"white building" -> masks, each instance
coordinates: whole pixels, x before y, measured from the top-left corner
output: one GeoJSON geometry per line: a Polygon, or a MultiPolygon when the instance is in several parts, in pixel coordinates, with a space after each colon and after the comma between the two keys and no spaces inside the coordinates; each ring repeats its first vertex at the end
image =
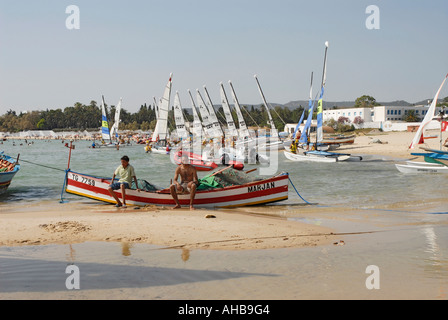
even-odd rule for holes
{"type": "MultiPolygon", "coordinates": [[[[390,121],[404,121],[405,118],[411,110],[415,112],[416,116],[423,119],[427,112],[428,112],[429,106],[379,106],[371,108],[359,108],[337,109],[331,109],[323,111],[323,120],[328,121],[332,119],[336,121],[341,117],[345,117],[349,119],[352,124],[356,117],[360,117],[366,123],[374,122],[379,123],[390,121]]],[[[437,115],[441,108],[437,108],[436,115],[437,115]]]]}

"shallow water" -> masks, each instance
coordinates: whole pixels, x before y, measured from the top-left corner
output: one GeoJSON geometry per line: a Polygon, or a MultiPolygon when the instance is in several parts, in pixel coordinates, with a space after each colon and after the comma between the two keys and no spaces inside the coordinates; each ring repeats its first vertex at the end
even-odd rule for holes
{"type": "MultiPolygon", "coordinates": [[[[279,160],[275,172],[288,172],[294,185],[302,197],[308,202],[321,204],[370,207],[424,199],[428,201],[446,198],[445,188],[448,184],[448,175],[404,175],[396,169],[393,160],[381,160],[383,157],[368,156],[364,162],[346,162],[329,164],[321,163],[298,163],[287,160],[281,152],[273,152],[270,156],[279,160]]],[[[60,199],[69,156],[69,149],[64,146],[67,141],[49,141],[33,140],[33,145],[28,145],[21,141],[7,141],[0,145],[0,150],[14,157],[19,153],[22,167],[5,195],[0,196],[0,210],[2,204],[28,201],[53,200],[60,199]]],[[[172,179],[176,165],[171,163],[167,155],[145,154],[143,145],[124,146],[118,151],[114,149],[89,149],[91,142],[85,141],[75,141],[75,149],[72,153],[70,166],[72,171],[107,177],[111,177],[115,169],[120,163],[121,156],[127,154],[136,170],[137,177],[166,188],[172,179]]],[[[289,203],[304,203],[291,185],[289,203]]],[[[75,201],[81,199],[63,193],[63,197],[75,201]]],[[[246,165],[247,171],[258,166],[246,165]]],[[[200,178],[208,173],[199,173],[200,178]]]]}
{"type": "MultiPolygon", "coordinates": [[[[331,227],[346,244],[296,249],[237,251],[218,251],[165,249],[149,245],[121,243],[91,243],[8,248],[0,247],[0,299],[111,299],[321,299],[448,299],[448,207],[446,197],[447,177],[440,175],[404,175],[397,171],[392,160],[376,158],[366,162],[326,164],[288,162],[280,152],[278,171],[290,172],[291,179],[303,198],[319,205],[307,206],[290,186],[290,200],[274,206],[238,209],[242,213],[275,214],[291,220],[331,227]],[[81,290],[67,290],[65,283],[68,276],[65,272],[68,265],[79,266],[81,290]],[[379,266],[380,274],[380,290],[366,289],[366,268],[371,265],[379,266]]],[[[68,156],[68,150],[61,141],[34,141],[34,145],[13,146],[8,140],[0,148],[10,155],[20,154],[22,169],[16,176],[7,194],[0,197],[0,211],[11,206],[18,208],[43,201],[59,204],[68,156]],[[60,171],[31,164],[28,161],[59,169],[60,171]]],[[[126,147],[121,150],[89,150],[89,142],[75,142],[71,163],[72,170],[100,176],[111,176],[122,155],[127,154],[136,169],[137,176],[160,186],[167,186],[175,168],[164,155],[151,155],[144,153],[143,146],[126,147]]],[[[83,203],[84,199],[64,194],[65,200],[83,203]]]]}

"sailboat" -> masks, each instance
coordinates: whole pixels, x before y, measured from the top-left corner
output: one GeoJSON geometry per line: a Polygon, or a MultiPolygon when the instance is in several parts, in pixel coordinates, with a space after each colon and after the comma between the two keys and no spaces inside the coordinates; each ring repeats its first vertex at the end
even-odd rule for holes
{"type": "MultiPolygon", "coordinates": [[[[351,154],[337,153],[325,151],[319,151],[314,148],[314,150],[307,150],[298,148],[297,152],[285,151],[284,153],[286,158],[293,161],[302,161],[325,162],[357,161],[362,161],[362,156],[352,156],[351,154]]],[[[325,54],[323,72],[321,87],[320,96],[317,102],[317,120],[316,141],[315,146],[322,142],[323,138],[323,97],[325,89],[326,81],[327,55],[329,45],[328,40],[325,44],[325,54]]],[[[299,142],[309,146],[310,142],[310,130],[313,114],[314,107],[316,101],[314,101],[309,110],[308,118],[300,138],[299,142]]]]}
{"type": "Polygon", "coordinates": [[[174,101],[174,116],[177,136],[181,141],[186,140],[190,137],[190,135],[186,128],[185,119],[182,108],[179,95],[179,92],[176,92],[175,98],[174,101]]]}
{"type": "Polygon", "coordinates": [[[122,98],[120,98],[120,100],[117,106],[115,111],[114,124],[112,127],[111,132],[111,137],[114,137],[118,144],[119,142],[119,136],[118,131],[119,129],[119,125],[121,121],[120,118],[122,103],[122,98]]]}
{"type": "Polygon", "coordinates": [[[207,106],[210,118],[210,122],[212,123],[214,132],[214,138],[220,138],[224,137],[224,132],[218,119],[214,107],[207,89],[205,85],[203,86],[204,90],[206,99],[206,106],[207,106]]]}
{"type": "MultiPolygon", "coordinates": [[[[426,153],[411,153],[411,155],[418,156],[425,156],[425,162],[418,162],[402,164],[396,164],[396,168],[403,173],[433,173],[448,172],[448,152],[442,150],[443,144],[442,146],[443,118],[443,111],[440,115],[441,128],[440,135],[440,150],[425,148],[420,148],[423,150],[428,152],[426,153]],[[441,168],[435,168],[434,164],[439,167],[441,168]]],[[[423,144],[425,140],[424,133],[428,124],[434,119],[439,96],[445,83],[448,78],[448,73],[443,81],[432,102],[409,148],[411,150],[416,148],[418,144],[423,144]]]]}
{"type": "Polygon", "coordinates": [[[151,146],[151,153],[160,154],[170,154],[170,147],[167,140],[168,138],[168,114],[170,105],[170,101],[172,86],[172,74],[170,74],[169,80],[165,88],[163,96],[161,102],[159,106],[157,121],[156,126],[153,133],[151,142],[155,144],[151,146]]]}
{"type": "MultiPolygon", "coordinates": [[[[93,148],[98,148],[111,147],[116,148],[117,144],[113,142],[112,137],[111,131],[109,129],[109,122],[107,116],[104,96],[102,96],[102,104],[101,108],[102,112],[102,120],[101,137],[102,141],[101,144],[95,144],[94,142],[93,148]]],[[[117,125],[118,127],[118,122],[117,125]]]]}
{"type": "Polygon", "coordinates": [[[261,88],[261,86],[257,77],[257,75],[254,75],[258,88],[259,92],[261,96],[268,115],[268,119],[271,127],[270,135],[270,139],[269,143],[266,143],[258,146],[258,150],[283,150],[284,148],[283,142],[279,139],[279,135],[270,112],[269,104],[267,102],[264,94],[261,88]]]}

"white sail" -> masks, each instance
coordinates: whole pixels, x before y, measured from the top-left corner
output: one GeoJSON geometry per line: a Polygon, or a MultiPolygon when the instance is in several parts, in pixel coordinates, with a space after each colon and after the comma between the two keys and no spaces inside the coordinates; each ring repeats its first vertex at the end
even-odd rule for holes
{"type": "Polygon", "coordinates": [[[107,140],[112,143],[109,128],[108,120],[106,111],[105,106],[104,96],[102,96],[102,135],[102,139],[106,141],[107,140]]]}
{"type": "Polygon", "coordinates": [[[249,138],[250,136],[247,126],[242,113],[240,105],[235,92],[231,81],[229,81],[229,84],[231,88],[232,98],[233,96],[234,106],[237,114],[239,125],[239,135],[241,139],[249,138]]]}
{"type": "Polygon", "coordinates": [[[162,100],[159,106],[159,111],[156,126],[152,137],[152,141],[163,140],[167,140],[168,136],[168,113],[170,105],[170,100],[172,85],[172,74],[171,74],[168,82],[165,88],[162,100]]]}
{"type": "Polygon", "coordinates": [[[228,100],[222,83],[220,83],[220,89],[221,99],[222,105],[227,123],[228,131],[227,135],[234,137],[234,136],[238,136],[238,132],[235,125],[228,100]]]}
{"type": "Polygon", "coordinates": [[[213,128],[213,125],[210,120],[210,115],[207,107],[198,89],[197,90],[197,102],[199,107],[199,111],[202,118],[202,123],[207,137],[212,138],[215,136],[213,128]]]}
{"type": "Polygon", "coordinates": [[[198,138],[199,136],[201,140],[202,139],[203,133],[203,129],[202,122],[197,111],[197,109],[192,95],[189,89],[188,92],[189,93],[192,105],[193,117],[193,136],[196,141],[197,136],[198,138]]]}
{"type": "Polygon", "coordinates": [[[224,135],[223,131],[218,119],[210,97],[207,90],[205,86],[204,87],[205,95],[207,99],[206,104],[206,105],[208,109],[210,118],[209,118],[211,123],[212,123],[214,131],[214,136],[212,137],[216,138],[223,137],[224,135]]]}
{"type": "Polygon", "coordinates": [[[421,124],[414,138],[410,147],[410,149],[413,149],[424,139],[423,134],[424,136],[425,127],[432,121],[435,116],[435,114],[438,98],[443,87],[448,77],[448,74],[447,74],[435,96],[424,119],[421,124]]]}
{"type": "Polygon", "coordinates": [[[271,138],[275,138],[274,139],[279,137],[278,132],[278,131],[275,126],[272,116],[270,112],[269,106],[267,102],[263,92],[261,88],[260,84],[256,75],[254,77],[256,80],[258,88],[266,109],[271,128],[271,138]]]}
{"type": "Polygon", "coordinates": [[[119,139],[118,138],[118,131],[119,127],[121,110],[122,104],[122,98],[120,98],[120,100],[116,108],[115,113],[114,124],[111,130],[111,136],[113,137],[115,134],[115,138],[119,139]]]}
{"type": "Polygon", "coordinates": [[[174,100],[174,115],[176,127],[177,136],[182,139],[186,139],[190,136],[186,128],[184,115],[183,114],[182,108],[178,92],[177,91],[174,100]]]}

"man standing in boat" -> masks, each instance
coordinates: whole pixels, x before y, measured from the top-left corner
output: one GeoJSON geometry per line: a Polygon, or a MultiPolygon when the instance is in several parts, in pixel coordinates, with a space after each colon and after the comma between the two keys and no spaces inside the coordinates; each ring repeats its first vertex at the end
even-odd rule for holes
{"type": "Polygon", "coordinates": [[[181,208],[178,198],[178,194],[190,194],[190,210],[194,210],[193,204],[196,193],[197,188],[199,184],[199,181],[196,169],[190,164],[189,158],[188,154],[184,153],[182,155],[181,165],[176,168],[174,179],[174,183],[170,187],[170,192],[176,204],[176,206],[172,209],[177,209],[181,208]],[[179,184],[178,180],[180,176],[181,181],[179,184]]]}
{"type": "Polygon", "coordinates": [[[129,157],[123,156],[121,159],[121,165],[116,169],[112,178],[112,182],[108,189],[108,190],[111,195],[117,202],[116,207],[126,208],[126,189],[130,189],[132,183],[132,179],[134,179],[137,189],[140,193],[140,189],[138,189],[138,182],[135,173],[134,167],[129,164],[129,157]],[[116,190],[121,190],[123,202],[120,201],[116,193],[114,191],[116,190]],[[116,176],[120,176],[120,180],[116,183],[114,181],[116,176]]]}

